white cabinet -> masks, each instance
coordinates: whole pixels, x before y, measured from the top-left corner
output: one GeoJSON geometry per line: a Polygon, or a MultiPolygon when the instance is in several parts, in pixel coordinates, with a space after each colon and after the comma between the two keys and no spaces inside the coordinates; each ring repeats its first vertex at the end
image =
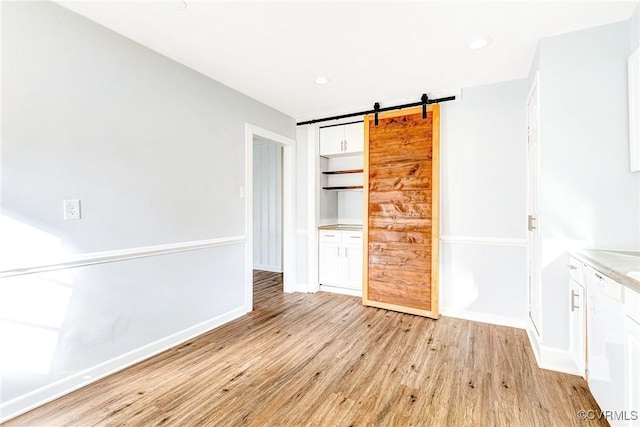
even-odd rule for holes
{"type": "Polygon", "coordinates": [[[627,317],[626,320],[625,345],[625,377],[626,381],[625,388],[626,402],[625,407],[629,410],[640,408],[640,324],[627,317]]]}
{"type": "MultiPolygon", "coordinates": [[[[622,274],[614,269],[612,273],[595,260],[593,266],[587,257],[583,259],[572,256],[569,263],[570,277],[568,306],[570,321],[570,352],[580,374],[585,374],[591,393],[602,410],[611,414],[606,418],[612,426],[640,426],[640,293],[618,276],[622,274]],[[615,280],[596,269],[602,269],[612,275],[615,280]]],[[[602,251],[606,255],[594,254],[606,262],[611,257],[610,252],[602,251]]],[[[625,258],[616,265],[625,265],[625,258]]]]}
{"type": "Polygon", "coordinates": [[[570,353],[580,375],[586,377],[586,338],[585,305],[586,295],[584,287],[571,279],[570,288],[570,296],[569,300],[570,310],[570,353]]]}
{"type": "MultiPolygon", "coordinates": [[[[320,230],[319,249],[319,282],[321,286],[321,290],[330,290],[339,291],[331,288],[338,288],[348,290],[361,292],[362,284],[362,265],[363,261],[362,238],[362,231],[320,230]]],[[[350,292],[345,292],[353,295],[358,293],[350,292]]]]}
{"type": "MultiPolygon", "coordinates": [[[[335,285],[340,283],[340,273],[341,247],[340,243],[334,243],[325,241],[321,241],[319,248],[319,283],[324,284],[335,285]]],[[[337,232],[329,234],[330,237],[340,234],[337,232]]]]}
{"type": "Polygon", "coordinates": [[[585,312],[585,290],[583,286],[572,280],[570,284],[570,348],[570,352],[579,374],[584,377],[586,373],[586,341],[585,337],[586,333],[585,312]]]}
{"type": "Polygon", "coordinates": [[[625,390],[625,408],[628,410],[640,410],[640,294],[627,288],[625,291],[625,311],[626,315],[625,324],[625,390]]]}
{"type": "Polygon", "coordinates": [[[623,286],[589,267],[586,274],[588,298],[588,330],[587,337],[588,379],[589,389],[602,410],[607,411],[621,410],[625,403],[625,368],[624,364],[625,356],[624,346],[625,334],[625,319],[623,299],[623,286]]]}
{"type": "Polygon", "coordinates": [[[345,251],[344,272],[344,279],[345,287],[352,289],[356,289],[360,290],[362,286],[363,250],[362,245],[362,233],[357,233],[343,236],[345,240],[344,247],[345,251]]]}
{"type": "Polygon", "coordinates": [[[570,258],[569,268],[570,272],[569,297],[570,339],[570,353],[580,375],[586,378],[586,291],[583,273],[584,266],[580,261],[574,258],[570,258]]]}
{"type": "Polygon", "coordinates": [[[320,156],[329,157],[361,153],[364,145],[364,128],[362,122],[340,125],[324,127],[320,128],[320,156]]]}
{"type": "Polygon", "coordinates": [[[324,127],[320,128],[320,156],[329,156],[342,153],[344,144],[344,126],[332,126],[330,127],[324,127]]]}
{"type": "Polygon", "coordinates": [[[355,123],[344,126],[345,153],[359,153],[363,152],[364,142],[364,125],[361,121],[360,123],[355,123]]]}

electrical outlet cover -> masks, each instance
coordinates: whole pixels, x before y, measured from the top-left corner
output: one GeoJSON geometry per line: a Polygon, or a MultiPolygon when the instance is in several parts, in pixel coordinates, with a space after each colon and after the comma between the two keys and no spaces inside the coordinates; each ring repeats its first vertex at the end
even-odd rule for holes
{"type": "Polygon", "coordinates": [[[63,200],[63,210],[64,220],[78,220],[81,218],[80,205],[80,200],[75,199],[63,200]]]}

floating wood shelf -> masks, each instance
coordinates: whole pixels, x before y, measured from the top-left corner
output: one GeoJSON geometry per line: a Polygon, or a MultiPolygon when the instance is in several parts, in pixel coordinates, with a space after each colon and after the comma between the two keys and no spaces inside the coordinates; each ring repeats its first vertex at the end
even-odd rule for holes
{"type": "Polygon", "coordinates": [[[322,187],[322,189],[327,190],[358,190],[358,189],[362,190],[363,188],[363,186],[361,185],[359,186],[332,186],[322,187]]]}
{"type": "Polygon", "coordinates": [[[363,173],[363,169],[350,169],[346,170],[342,170],[328,171],[324,171],[321,173],[328,175],[343,174],[362,173],[363,173]]]}

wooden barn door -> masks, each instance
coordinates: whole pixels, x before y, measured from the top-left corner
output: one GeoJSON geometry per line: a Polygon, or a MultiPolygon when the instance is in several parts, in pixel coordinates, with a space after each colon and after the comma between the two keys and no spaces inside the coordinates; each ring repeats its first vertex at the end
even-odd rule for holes
{"type": "Polygon", "coordinates": [[[439,316],[438,305],[439,193],[439,105],[428,105],[427,118],[423,119],[422,107],[379,114],[379,124],[375,125],[373,115],[366,116],[364,121],[365,129],[364,182],[365,213],[363,234],[365,241],[363,304],[376,307],[436,318],[439,316]]]}

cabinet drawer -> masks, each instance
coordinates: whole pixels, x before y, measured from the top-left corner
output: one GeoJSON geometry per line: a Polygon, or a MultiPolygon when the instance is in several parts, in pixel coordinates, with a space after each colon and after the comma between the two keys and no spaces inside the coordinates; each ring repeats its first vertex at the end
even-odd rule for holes
{"type": "Polygon", "coordinates": [[[342,232],[335,230],[320,230],[319,237],[320,242],[323,243],[341,243],[341,240],[342,232]]]}
{"type": "Polygon", "coordinates": [[[568,266],[570,274],[571,279],[580,284],[584,285],[583,267],[583,263],[575,258],[570,257],[568,266]]]}
{"type": "Polygon", "coordinates": [[[362,242],[362,232],[356,231],[346,231],[344,232],[343,233],[343,239],[342,243],[347,244],[354,243],[352,244],[357,244],[362,242]]]}

